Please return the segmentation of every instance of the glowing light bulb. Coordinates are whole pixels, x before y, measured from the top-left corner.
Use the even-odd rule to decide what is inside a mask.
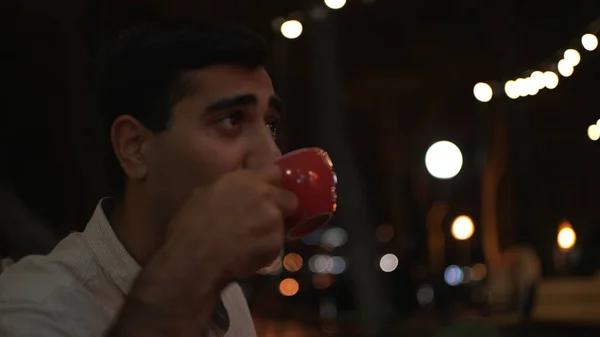
[[[454,238],[458,240],[467,240],[473,236],[474,230],[474,224],[471,218],[465,215],[461,215],[456,218],[453,222],[451,228],[451,232]]]
[[[557,69],[558,67],[558,72],[564,77],[570,77],[573,73],[574,72],[574,68],[572,64],[568,61],[564,59],[563,59],[558,62]]]
[[[512,99],[516,99],[520,97],[520,92],[517,84],[516,81],[510,80],[506,82],[504,87],[505,93],[508,97]]]
[[[566,61],[573,67],[577,66],[580,63],[581,59],[580,53],[576,50],[574,49],[569,49],[565,51],[563,56]]]
[[[560,248],[564,250],[566,250],[570,249],[575,245],[576,241],[576,234],[572,227],[568,226],[562,227],[559,231],[557,238],[557,242]]]
[[[559,82],[559,78],[557,74],[551,71],[545,71],[543,77],[544,75],[544,84],[547,89],[554,89],[558,86]]]
[[[475,85],[473,91],[475,97],[478,101],[483,102],[488,102],[492,99],[493,95],[493,91],[490,85],[486,83],[480,82]]]
[[[582,46],[588,51],[594,51],[598,46],[598,38],[593,34],[588,33],[588,34],[583,35],[581,39]]]
[[[596,140],[600,139],[600,129],[597,124],[592,124],[594,125],[590,125],[587,130],[587,134],[590,140],[594,141],[598,141]]]
[[[281,26],[281,32],[284,37],[288,39],[295,39],[299,37],[302,33],[303,31],[303,27],[301,22],[297,20],[289,20],[284,22]]]
[[[325,5],[331,9],[335,10],[340,9],[346,5],[346,0],[324,0]]]
[[[425,164],[428,171],[433,177],[440,179],[449,179],[455,177],[461,170],[463,162],[462,154],[458,146],[448,141],[439,141],[430,146],[425,155]]]

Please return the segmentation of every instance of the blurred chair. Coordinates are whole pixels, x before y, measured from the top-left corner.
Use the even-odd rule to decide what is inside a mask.
[[[490,267],[489,274],[489,286],[491,306],[503,310],[517,307],[516,308],[521,316],[526,317],[530,316],[533,299],[533,292],[536,286],[541,279],[542,274],[541,263],[538,255],[533,247],[526,245],[516,245],[502,252],[501,257],[501,264]]]
[[[491,325],[482,323],[474,322],[463,322],[461,323],[456,323],[445,327],[436,332],[432,337],[501,337],[502,335],[499,329]]]
[[[533,305],[532,320],[536,322],[559,323],[594,325],[600,325],[600,279],[592,277],[571,277],[567,278],[545,279],[537,284]]]

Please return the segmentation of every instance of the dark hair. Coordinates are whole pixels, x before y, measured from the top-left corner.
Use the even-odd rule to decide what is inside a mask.
[[[203,21],[182,20],[157,22],[138,26],[126,32],[119,38],[100,75],[99,98],[99,107],[106,118],[106,122],[104,135],[107,147],[108,171],[112,192],[118,195],[124,192],[125,177],[110,144],[110,127],[118,116],[127,114],[137,119],[148,129],[155,132],[164,131],[168,126],[173,105],[190,93],[191,87],[186,81],[186,72],[200,69],[219,64],[233,64],[251,68],[265,66],[267,55],[265,42],[260,36],[240,26],[211,23]]]

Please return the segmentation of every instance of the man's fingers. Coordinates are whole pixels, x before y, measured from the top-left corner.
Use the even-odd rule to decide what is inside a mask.
[[[255,171],[256,176],[257,174],[258,179],[262,180],[271,184],[279,185],[281,183],[282,175],[282,171],[280,167],[274,164],[273,164]]]
[[[290,216],[296,212],[298,205],[298,198],[294,193],[284,189],[276,187],[273,187],[271,193],[273,200],[281,211],[285,219]]]

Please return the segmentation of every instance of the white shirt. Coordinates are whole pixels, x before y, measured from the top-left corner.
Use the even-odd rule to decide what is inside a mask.
[[[50,254],[43,256],[29,256],[13,265],[0,275],[0,337],[99,337],[104,335],[117,315],[141,268],[125,249],[114,233],[108,221],[100,201],[92,217],[83,232],[71,234],[61,241]],[[247,303],[239,285],[234,283],[222,291],[221,297],[230,319],[230,327],[226,333],[212,323],[207,332],[199,331],[198,336],[219,337],[256,337],[256,332]]]

